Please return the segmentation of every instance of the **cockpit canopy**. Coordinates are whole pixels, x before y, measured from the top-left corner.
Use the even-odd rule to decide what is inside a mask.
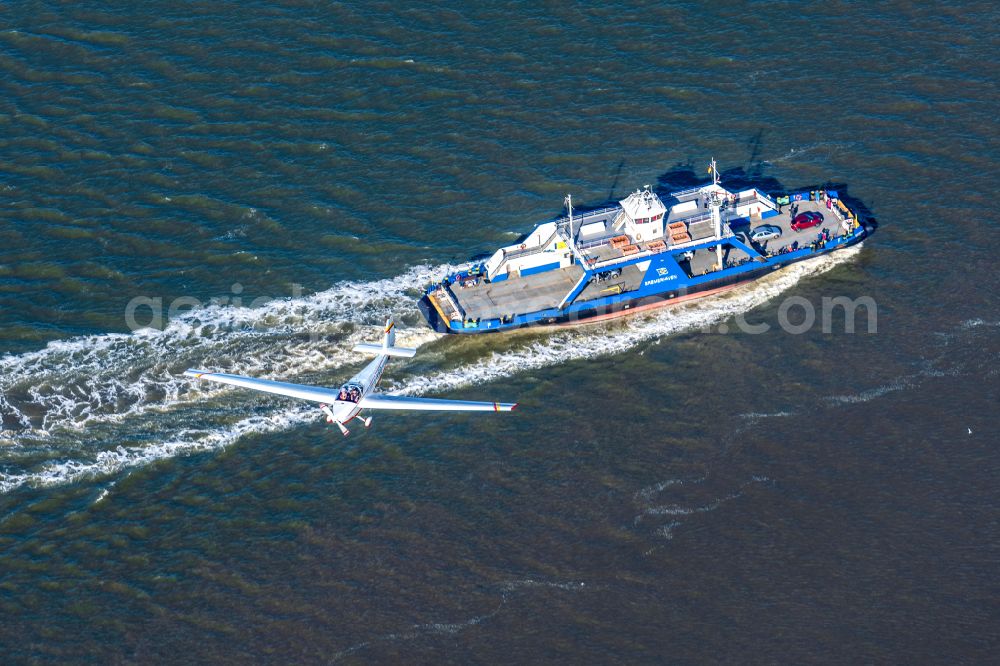
[[[337,400],[340,401],[356,403],[360,401],[363,393],[361,385],[348,383],[342,386],[339,392]]]

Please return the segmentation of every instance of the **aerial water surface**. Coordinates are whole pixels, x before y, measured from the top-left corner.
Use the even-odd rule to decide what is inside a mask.
[[[1,661],[395,663],[986,662],[1000,647],[998,490],[1000,319],[997,243],[997,9],[990,3],[922,4],[515,4],[135,3],[16,3],[0,10],[0,651]],[[557,215],[566,192],[581,206],[600,206],[647,184],[665,193],[701,179],[714,155],[726,181],[792,189],[831,185],[864,204],[879,228],[863,245],[800,263],[726,295],[601,325],[477,337],[439,336],[424,324],[415,305],[421,287]],[[352,345],[375,340],[390,315],[416,358],[392,360],[382,386],[406,394],[521,402],[514,415],[380,414],[346,439],[310,404],[192,382],[180,375],[189,366],[334,387],[364,366]],[[876,322],[835,309],[824,319],[824,301],[872,299]]]

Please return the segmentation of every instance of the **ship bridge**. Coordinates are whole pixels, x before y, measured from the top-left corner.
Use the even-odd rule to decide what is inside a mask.
[[[646,185],[644,190],[637,190],[619,202],[621,207],[620,228],[632,239],[637,242],[652,241],[663,236],[664,218],[666,207],[658,196]]]

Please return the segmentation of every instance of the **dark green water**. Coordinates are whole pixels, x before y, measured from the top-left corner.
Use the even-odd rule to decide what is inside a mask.
[[[21,4],[0,7],[0,654],[3,662],[404,662],[409,663],[987,662],[1000,646],[998,461],[1000,328],[995,267],[999,13],[991,4],[852,3],[431,5],[287,3]],[[413,300],[422,284],[557,213],[564,193],[593,205],[702,166],[714,155],[726,171],[798,186],[844,182],[881,225],[863,247],[793,268],[725,297],[608,326],[474,339],[441,338],[424,327]],[[363,365],[349,346],[373,338],[389,313],[401,323],[401,343],[420,347],[417,358],[390,364],[385,387],[415,393],[522,402],[510,417],[376,415],[374,427],[345,439],[308,406],[244,392],[191,387],[178,373],[192,366],[336,385]],[[874,298],[878,332],[846,334],[843,315],[796,336],[778,327],[782,304],[793,295],[821,308],[823,297]],[[133,334],[125,315],[136,297],[162,304],[163,326]],[[739,331],[739,319],[771,328],[759,336]]]

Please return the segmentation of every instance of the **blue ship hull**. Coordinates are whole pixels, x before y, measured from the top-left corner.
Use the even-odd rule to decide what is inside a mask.
[[[735,267],[697,278],[679,279],[651,285],[645,280],[642,290],[607,297],[597,302],[590,301],[572,305],[562,310],[550,309],[515,316],[509,321],[503,321],[499,318],[478,322],[476,326],[467,326],[462,321],[445,321],[429,299],[431,289],[427,289],[417,305],[430,326],[437,332],[452,334],[478,334],[514,330],[531,326],[569,325],[600,321],[617,315],[621,316],[688,300],[692,297],[707,296],[763,277],[793,263],[857,244],[869,235],[871,228],[862,226],[850,237],[828,242],[823,247],[807,248],[769,258],[764,262]],[[463,277],[460,272],[449,276],[449,281],[456,282]]]
[[[669,248],[657,240],[657,247],[632,258],[622,256],[596,264],[583,254],[569,260],[575,271],[569,284],[576,283],[557,306],[531,310],[516,295],[520,291],[510,291],[504,301],[498,304],[491,298],[490,316],[471,316],[473,308],[464,308],[461,301],[470,300],[464,292],[465,285],[507,281],[508,275],[494,272],[491,282],[487,263],[480,263],[447,276],[439,283],[429,286],[419,301],[419,308],[431,327],[440,333],[470,335],[514,330],[532,326],[572,325],[600,321],[707,296],[756,280],[793,263],[858,244],[874,231],[874,226],[865,223],[845,206],[838,204],[845,213],[835,234],[787,227],[793,218],[788,216],[784,236],[797,238],[796,242],[773,253],[764,249],[745,234],[708,238],[703,241],[688,241]],[[693,273],[690,257],[710,252],[718,244],[742,258],[721,268],[717,265],[701,274]],[[618,273],[628,269],[634,278],[623,292],[604,295],[599,290],[588,291],[588,286],[600,281],[609,266]],[[539,265],[519,272],[514,279],[532,288],[545,273],[561,270],[537,252]],[[758,213],[755,219],[777,221],[782,206]],[[747,220],[733,217],[730,221],[733,225],[748,224]],[[812,207],[823,209],[819,201],[806,200]],[[774,201],[761,193],[761,200]],[[685,229],[695,228],[691,223]]]

